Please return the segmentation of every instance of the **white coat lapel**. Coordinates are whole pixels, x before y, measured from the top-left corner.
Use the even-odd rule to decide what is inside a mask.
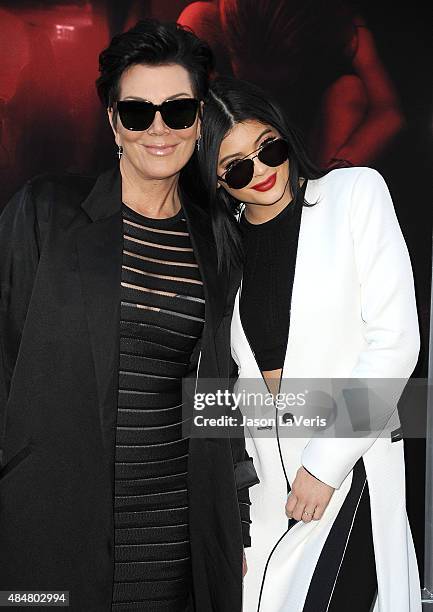
[[[311,301],[318,302],[320,297],[315,290],[314,276],[313,271],[316,264],[317,250],[316,246],[320,240],[320,224],[314,223],[314,218],[319,213],[316,206],[308,207],[304,206],[302,211],[297,250],[295,270],[290,309],[290,322],[285,355],[282,374],[282,382],[280,391],[284,392],[284,379],[302,375],[298,365],[301,354],[305,349],[305,335],[308,331],[309,323],[307,313],[310,309]],[[308,203],[318,202],[319,194],[316,180],[309,180],[306,189],[305,198]],[[302,374],[307,377],[307,373]]]

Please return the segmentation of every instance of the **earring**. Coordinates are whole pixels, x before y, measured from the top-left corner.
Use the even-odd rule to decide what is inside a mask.
[[[119,160],[121,159],[123,152],[123,147],[121,145],[117,145],[118,147],[117,155],[118,155]]]
[[[196,142],[197,148],[198,153],[200,149],[201,135],[200,135]]]

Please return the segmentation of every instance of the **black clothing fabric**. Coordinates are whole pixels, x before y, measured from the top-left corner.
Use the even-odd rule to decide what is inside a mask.
[[[203,329],[205,308],[203,286],[182,210],[172,218],[160,219],[147,218],[123,204],[124,244],[121,283],[119,393],[116,433],[115,490],[115,568],[112,612],[126,611],[145,606],[149,612],[184,612],[191,585],[191,563],[189,538],[187,481],[188,439],[182,432],[182,378],[186,373],[190,356]]]
[[[42,176],[28,182],[4,208],[0,221],[0,590],[70,590],[70,612],[106,612],[111,609],[114,574],[114,498],[115,446],[119,377],[121,278],[123,239],[120,174],[117,167],[94,178],[74,176]],[[202,612],[223,612],[242,608],[242,534],[239,501],[248,500],[248,484],[243,477],[241,490],[237,488],[236,476],[243,464],[250,467],[243,439],[231,437],[228,429],[221,428],[221,437],[210,439],[198,436],[193,423],[190,434],[187,482],[194,608]],[[241,276],[238,267],[218,274],[215,245],[210,220],[199,199],[182,192],[181,201],[205,293],[205,325],[188,362],[187,375],[202,393],[204,379],[211,380],[214,392],[228,388],[231,370],[230,351],[230,324],[234,299]],[[192,414],[192,401],[186,407]]]
[[[330,531],[319,558],[312,578],[302,612],[339,612],[347,607],[347,602],[350,601],[350,610],[356,612],[370,612],[377,594],[377,580],[371,523],[371,514],[368,484],[362,457],[354,466],[351,487]]]
[[[289,325],[291,296],[295,270],[296,256],[301,215],[307,181],[304,181],[297,198],[290,203],[274,218],[262,224],[252,224],[247,221],[244,214],[240,218],[240,226],[245,256],[245,260],[240,301],[240,315],[242,324],[260,369],[264,371],[282,368],[286,350]]]

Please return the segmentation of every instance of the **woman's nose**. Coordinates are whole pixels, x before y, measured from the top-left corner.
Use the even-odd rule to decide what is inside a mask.
[[[154,119],[151,125],[148,129],[148,133],[151,134],[156,135],[160,135],[169,132],[169,129],[164,122],[162,118],[161,114],[158,110],[155,114],[155,115]]]
[[[258,158],[254,158],[254,176],[262,176],[268,171],[269,167],[261,162]]]

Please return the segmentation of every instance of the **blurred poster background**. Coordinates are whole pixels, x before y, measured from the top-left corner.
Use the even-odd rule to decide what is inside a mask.
[[[180,21],[210,43],[216,55],[216,73],[232,75],[257,82],[280,101],[292,121],[302,130],[317,163],[330,167],[344,163],[373,166],[383,174],[389,186],[411,256],[415,276],[422,337],[422,349],[415,376],[427,376],[431,265],[432,170],[433,152],[431,137],[432,101],[432,41],[428,3],[399,4],[390,1],[298,0],[217,0],[194,2],[179,0],[156,0],[32,1],[0,1],[0,210],[26,179],[43,172],[95,174],[116,162],[115,148],[106,115],[97,98],[93,83],[98,73],[98,55],[113,36],[145,17]],[[421,571],[423,566],[424,510],[424,440],[408,440],[406,446],[408,509]]]

